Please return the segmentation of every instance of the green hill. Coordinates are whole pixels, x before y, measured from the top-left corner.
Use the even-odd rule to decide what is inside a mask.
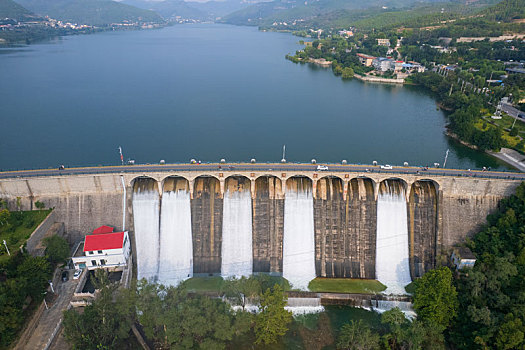
[[[32,13],[28,10],[22,6],[11,0],[0,0],[0,19],[10,18],[11,19],[20,20],[32,15]]]
[[[486,19],[489,20],[509,22],[516,19],[521,19],[525,18],[525,0],[504,0],[499,3],[489,8],[482,12]]]
[[[108,25],[113,23],[134,22],[161,22],[162,18],[155,12],[138,8],[113,1],[107,0],[19,0],[20,4],[35,13],[68,22],[82,24],[101,26]]]
[[[347,15],[357,11],[361,11],[372,8],[381,9],[403,8],[413,6],[417,3],[431,3],[436,1],[429,0],[425,1],[409,0],[371,0],[367,1],[355,0],[316,0],[312,1],[296,0],[277,0],[272,2],[258,3],[224,17],[223,22],[234,24],[255,25],[268,25],[274,22],[306,21],[310,21],[320,17],[325,17],[328,19],[332,19]]]

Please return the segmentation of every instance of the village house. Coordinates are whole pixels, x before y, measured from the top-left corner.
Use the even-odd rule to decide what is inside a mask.
[[[120,232],[113,232],[114,228],[107,226],[102,226],[94,230],[92,234],[86,235],[84,241],[78,245],[72,258],[75,269],[84,269],[93,270],[99,268],[111,268],[118,270],[126,266],[130,255],[131,249],[129,238],[128,231]]]
[[[360,63],[368,67],[372,66],[372,63],[373,61],[376,57],[360,53],[355,54],[358,58],[360,62]]]
[[[373,60],[372,64],[375,70],[382,72],[385,72],[391,69],[392,69],[392,64],[393,60],[388,58],[382,57],[378,57]]]

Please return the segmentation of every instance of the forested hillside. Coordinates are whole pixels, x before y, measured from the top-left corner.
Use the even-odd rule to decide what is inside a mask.
[[[158,22],[162,20],[160,16],[152,11],[142,9],[108,0],[18,0],[21,5],[39,15],[45,15],[60,20],[75,23],[99,26],[108,25],[112,23],[120,23],[125,21],[132,22]]]
[[[0,19],[8,18],[13,19],[19,20],[27,17],[33,14],[28,10],[22,6],[11,0],[0,0]]]

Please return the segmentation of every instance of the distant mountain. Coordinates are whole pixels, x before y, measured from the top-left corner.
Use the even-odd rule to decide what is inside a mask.
[[[196,2],[188,2],[189,5],[195,8],[199,9],[208,13],[214,17],[222,17],[229,14],[247,7],[252,4],[244,1],[236,0],[227,0],[225,1],[218,1]]]
[[[209,19],[209,14],[205,11],[203,11],[192,6],[188,3],[182,0],[149,1],[147,0],[123,0],[122,3],[144,9],[150,10],[155,12],[162,16],[165,19],[171,19],[178,16],[187,19],[205,20]]]
[[[20,21],[28,18],[33,17],[33,14],[28,10],[22,6],[11,0],[0,0],[0,20],[8,18]]]
[[[122,3],[134,6],[139,8],[151,10],[156,12],[166,19],[171,19],[175,17],[180,17],[185,19],[208,20],[213,20],[218,17],[220,17],[251,5],[240,0],[211,1],[205,2],[192,2],[180,0],[165,0],[161,1],[151,0],[123,0]]]
[[[369,0],[365,1],[359,0],[276,0],[270,2],[262,3],[258,3],[224,17],[222,22],[240,25],[268,25],[274,22],[309,21],[315,18],[322,16],[329,18],[349,15],[358,10],[365,10],[370,8],[385,9],[390,10],[394,8],[406,8],[417,4],[432,3],[439,2],[434,0]]]
[[[46,15],[52,18],[73,23],[101,26],[108,25],[113,23],[134,22],[161,22],[162,18],[157,13],[109,0],[17,0],[21,5],[33,12],[40,15]]]

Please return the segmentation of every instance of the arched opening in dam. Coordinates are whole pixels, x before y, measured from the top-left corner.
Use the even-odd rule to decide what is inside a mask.
[[[135,244],[138,280],[144,278],[150,281],[156,281],[158,276],[159,262],[159,238],[160,202],[157,181],[148,177],[140,177],[133,180],[133,197],[132,201]]]
[[[171,176],[165,179],[163,183],[162,190],[160,230],[159,269],[158,278],[158,282],[166,285],[176,285],[181,281],[193,276],[193,246],[191,220],[191,210],[189,181],[183,177]]]
[[[283,257],[283,276],[291,283],[294,288],[307,289],[309,281],[315,278],[315,246],[312,183],[311,178],[298,176],[289,178],[286,183],[284,218]]]
[[[420,277],[435,266],[437,243],[438,211],[438,184],[432,180],[420,180],[413,183],[410,190],[408,209],[409,244],[410,262],[410,270],[412,279]]]
[[[222,277],[232,277],[251,276],[253,269],[252,232],[252,212],[251,181],[247,177],[241,176],[231,176],[225,179],[225,186],[223,204],[222,248],[221,273]]]
[[[284,195],[282,189],[282,182],[277,176],[260,176],[255,181],[255,194],[252,202],[253,210],[253,272],[259,272],[275,274],[282,274],[283,268],[283,243],[284,221]]]
[[[222,221],[223,215],[223,202],[219,180],[212,176],[199,176],[194,180],[193,193],[193,200],[191,200],[191,213],[193,244],[193,270],[194,274],[204,274],[209,275],[216,274],[220,274],[221,270]]]
[[[372,179],[363,177],[351,179],[348,184],[345,212],[346,239],[345,244],[345,268],[344,275],[339,277],[374,279],[376,278],[376,246],[377,224],[377,204],[375,192],[375,183]]]
[[[346,240],[346,217],[344,195],[344,185],[342,179],[332,176],[322,178],[317,181],[316,192],[316,197],[314,201],[315,246],[315,260],[316,276],[321,277],[344,277],[346,268],[345,264],[347,251],[345,246]]]
[[[377,227],[376,250],[376,278],[387,287],[386,294],[404,294],[404,287],[411,282],[409,263],[408,230],[407,212],[406,193],[407,189],[406,184],[403,180],[397,179],[388,179],[380,182],[377,204]]]

